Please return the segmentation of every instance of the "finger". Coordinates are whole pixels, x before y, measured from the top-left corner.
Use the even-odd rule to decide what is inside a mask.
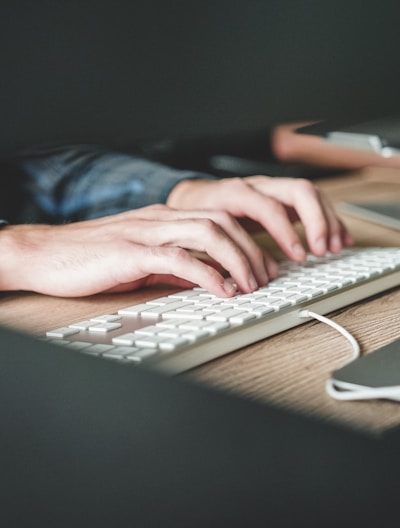
[[[276,180],[283,180],[292,181],[292,179],[281,179],[264,176],[255,176],[251,177],[220,180],[220,192],[214,192],[209,199],[209,203],[218,208],[224,209],[236,217],[252,221],[267,230],[285,253],[294,260],[303,260],[306,254],[300,239],[293,226],[286,209],[281,203],[282,187],[276,196],[269,196],[268,191],[270,185],[275,184]]]
[[[326,240],[328,249],[334,252],[338,251],[344,246],[350,246],[354,244],[354,239],[336,213],[328,198],[314,185],[310,181],[301,179],[297,180],[290,178],[273,178],[261,176],[252,176],[245,179],[253,186],[261,192],[265,192],[279,200],[280,199],[287,207],[294,207],[289,213],[289,217],[291,221],[300,220],[308,226],[314,225],[316,230],[319,226],[324,226],[323,221],[327,221]],[[308,243],[313,245],[312,239],[317,240],[321,237],[325,238],[325,232],[312,234],[308,228]],[[304,211],[309,212],[309,217],[313,220],[307,220],[306,215]],[[294,200],[295,196],[300,196],[299,200]],[[322,209],[323,215],[319,214]]]
[[[188,218],[170,222],[158,222],[148,221],[140,233],[135,234],[136,242],[140,237],[147,242],[151,241],[153,246],[166,246],[180,248],[185,248],[206,253],[224,267],[234,279],[241,291],[247,292],[254,291],[259,285],[253,271],[247,255],[237,243],[215,222],[207,218],[200,218],[192,219]],[[259,268],[265,269],[263,253],[254,242],[254,251],[260,260]],[[266,278],[264,284],[269,280],[265,271],[264,273]]]
[[[334,253],[340,252],[343,248],[344,243],[343,236],[343,226],[338,218],[335,213],[330,203],[322,196],[320,196],[320,201],[324,211],[327,225],[326,249]],[[309,241],[309,245],[312,246],[312,241]]]
[[[264,253],[247,231],[242,227],[238,221],[229,214],[223,211],[207,210],[196,210],[194,211],[176,211],[177,218],[184,219],[189,219],[193,218],[200,219],[210,219],[223,229],[225,233],[240,249],[246,257],[259,286],[267,284],[270,275],[266,263],[271,263],[272,259],[270,256],[268,259]]]
[[[308,180],[302,180],[296,188],[296,192],[294,192],[290,195],[291,205],[295,210],[304,228],[309,248],[315,254],[321,256],[328,252],[331,232],[336,242],[337,250],[340,250],[341,242],[337,237],[339,224],[332,210],[328,207],[325,204],[316,188]]]
[[[268,196],[277,199],[286,207],[292,211],[292,219],[299,219],[304,227],[308,244],[311,251],[317,255],[323,255],[331,247],[335,247],[337,252],[342,245],[340,223],[331,206],[328,201],[323,198],[317,187],[308,180],[302,179],[280,178],[275,180],[269,180],[267,188]],[[254,185],[262,191],[265,184],[259,179],[254,179]],[[330,238],[332,234],[333,239]]]
[[[204,212],[198,214],[201,218],[173,220],[180,216],[180,212],[166,208],[161,208],[153,211],[149,209],[143,213],[150,218],[154,216],[163,220],[149,220],[137,219],[129,221],[132,215],[117,215],[111,219],[95,223],[96,230],[91,223],[91,229],[80,231],[80,236],[86,235],[85,242],[92,241],[108,243],[110,239],[124,239],[144,245],[176,246],[205,252],[223,266],[232,275],[241,291],[248,292],[253,291],[259,286],[266,284],[268,280],[268,274],[263,253],[247,233],[232,219],[228,234],[215,222],[200,216],[205,216]],[[75,229],[73,238],[77,241],[77,233]],[[189,216],[190,212],[185,212],[182,216]],[[224,215],[227,224],[228,215]]]
[[[279,264],[268,254],[264,252],[264,259],[265,267],[266,267],[269,278],[272,279],[276,278],[278,276],[279,268]]]
[[[242,233],[244,240],[248,241],[249,247],[245,253],[246,257],[250,259],[250,265],[252,262],[252,254],[255,255],[254,260],[259,259],[262,263],[256,262],[252,268],[259,286],[265,285],[269,279],[275,278],[278,273],[279,267],[276,261],[267,253],[261,250],[250,236],[234,220],[233,229],[227,229],[234,239],[234,242],[241,246],[238,235],[238,233]],[[168,229],[158,229],[157,225],[154,225],[156,239],[159,245],[165,245],[165,243],[176,245],[183,245],[188,248],[200,251],[206,252],[211,256],[213,256],[212,252],[203,247],[201,250],[199,245],[194,246],[191,241],[180,237],[176,238],[177,234],[174,227],[172,236],[168,239]],[[179,211],[179,216],[182,217],[179,223],[181,229],[187,233],[189,231],[192,238],[195,232],[190,226],[185,228],[185,222],[189,222],[193,220],[189,215],[194,213],[198,214],[198,218],[207,218],[207,215],[219,219],[220,224],[227,226],[224,217],[231,219],[230,215],[225,214],[212,211],[207,212],[203,211],[185,212]],[[222,261],[226,269],[230,269],[223,258],[224,251],[217,242],[217,255],[211,265],[217,266],[217,269],[223,269]],[[202,239],[208,239],[207,232]],[[231,270],[231,274],[236,278],[235,273]],[[195,238],[201,238],[201,233]],[[141,234],[147,231],[142,229]],[[260,272],[256,272],[259,268]]]
[[[156,247],[142,246],[139,252],[135,252],[131,256],[130,261],[125,262],[125,268],[120,277],[120,283],[129,284],[134,280],[141,278],[152,276],[151,282],[162,278],[161,282],[166,280],[170,283],[175,281],[170,277],[175,276],[180,284],[181,279],[192,284],[197,284],[212,293],[220,297],[226,297],[233,296],[236,292],[236,287],[232,282],[222,276],[218,270],[195,257],[185,250],[181,248],[173,247]]]
[[[265,285],[270,277],[275,276],[276,266],[272,258],[263,253],[261,249],[243,227],[229,214],[222,211],[200,210],[190,211],[176,210],[164,205],[159,204],[142,208],[138,210],[130,211],[86,222],[71,224],[69,229],[74,229],[74,236],[75,240],[79,234],[84,237],[86,241],[92,239],[97,241],[106,240],[110,237],[115,236],[122,237],[145,245],[173,243],[172,238],[168,241],[163,236],[165,225],[155,223],[151,225],[150,221],[170,222],[183,219],[210,218],[223,228],[226,233],[241,249],[247,258],[256,281],[259,286]],[[91,231],[86,231],[89,226]],[[143,221],[149,221],[145,225]],[[161,239],[157,236],[161,234]]]
[[[317,255],[322,255],[329,251],[336,253],[341,251],[344,246],[352,245],[352,239],[346,228],[337,215],[330,201],[314,186],[309,182],[305,185],[301,184],[300,190],[293,199],[293,205],[300,219],[304,226],[307,240],[310,250]]]
[[[217,260],[225,264],[233,250],[232,242],[238,249],[236,260],[239,254],[245,258],[258,286],[264,285],[268,282],[269,276],[267,262],[271,264],[271,259],[266,259],[261,249],[250,236],[230,214],[224,212],[199,210],[193,211],[184,211],[176,210],[167,207],[158,209],[146,208],[143,215],[149,220],[140,219],[133,222],[117,223],[118,234],[142,244],[153,245],[174,245],[207,252]],[[213,250],[214,244],[212,240],[206,242],[209,237],[218,237],[226,247],[226,239],[231,242],[228,248],[227,258],[225,258],[222,251]],[[197,229],[194,223],[209,219],[223,230],[219,232],[213,224],[199,224],[199,229],[204,230],[193,236]],[[116,229],[116,225],[108,224],[104,229],[103,234],[111,234],[108,230]],[[238,277],[243,264],[243,258],[242,262],[235,272]],[[253,284],[253,278],[249,276],[247,280]],[[243,280],[239,278],[239,284],[244,287]],[[193,222],[192,227],[184,222]],[[210,229],[207,234],[207,225]]]
[[[173,275],[159,274],[151,274],[144,278],[127,283],[119,284],[105,291],[104,293],[117,293],[133,291],[137,289],[154,286],[164,285],[168,287],[174,287],[182,289],[192,288],[198,285],[194,283]]]
[[[278,199],[281,197],[282,203],[291,208],[292,215],[291,220],[300,220],[304,225],[309,246],[312,251],[317,254],[323,254],[328,250],[334,252],[340,251],[342,247],[354,244],[354,240],[338,216],[327,197],[309,180],[285,178],[273,179],[256,176],[248,178],[249,182],[257,188],[268,193]]]
[[[270,196],[249,185],[245,184],[241,186],[240,191],[230,195],[229,207],[232,213],[239,217],[248,218],[262,226],[275,240],[284,252],[290,258],[297,261],[304,260],[306,253],[299,236],[295,230],[286,209],[282,204],[280,200]]]
[[[333,207],[325,196],[321,195],[321,200],[325,205],[325,209],[327,213],[327,217],[329,224],[330,228],[330,232],[328,246],[329,251],[334,252],[334,253],[340,251],[344,247],[350,246],[354,244],[354,240],[350,233],[340,218],[336,214]]]

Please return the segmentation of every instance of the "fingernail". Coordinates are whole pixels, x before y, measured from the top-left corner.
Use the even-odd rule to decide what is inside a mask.
[[[251,291],[256,291],[254,290],[258,289],[258,284],[254,276],[252,274],[249,278],[248,282],[249,288],[250,286]]]
[[[237,289],[237,285],[228,280],[226,280],[222,283],[222,287],[227,294],[232,295],[236,293]]]

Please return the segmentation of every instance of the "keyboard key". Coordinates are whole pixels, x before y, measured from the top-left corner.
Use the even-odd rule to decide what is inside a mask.
[[[92,346],[92,344],[87,342],[77,341],[70,341],[72,342],[68,342],[67,347],[71,349],[78,350],[82,350],[85,348]]]
[[[112,345],[104,344],[95,344],[83,349],[83,352],[89,354],[96,355],[100,355],[105,353],[108,352],[114,348]]]
[[[107,314],[103,315],[97,316],[91,319],[91,321],[96,322],[113,322],[121,320],[121,316],[120,316],[116,314]]]
[[[113,322],[103,322],[105,323],[101,323],[93,324],[88,328],[89,332],[106,333],[116,329],[121,328],[122,324],[121,323]]]
[[[248,312],[242,310],[236,309],[229,309],[224,311],[223,311],[213,314],[207,316],[205,320],[219,322],[230,321],[232,318],[240,316],[244,317]]]
[[[135,340],[135,346],[139,347],[140,348],[155,348],[155,349],[161,344],[166,341],[166,339],[162,337],[156,335],[150,336],[146,336],[136,335]]]
[[[82,321],[69,325],[70,328],[72,328],[80,330],[86,330],[91,326],[93,325],[93,321],[91,320],[85,320],[83,321]]]
[[[124,316],[137,316],[141,315],[144,311],[151,309],[152,305],[146,304],[137,304],[139,305],[135,305],[118,310],[118,314]]]
[[[159,331],[159,327],[155,325],[149,325],[151,326],[146,326],[135,331],[135,334],[138,335],[154,335],[158,333]]]
[[[125,358],[127,360],[138,363],[142,362],[142,361],[157,355],[158,351],[155,349],[150,349],[142,350],[139,349],[132,351],[132,353],[126,355]]]
[[[67,337],[71,335],[75,334],[79,332],[79,330],[75,328],[66,327],[62,327],[57,329],[46,332],[46,336],[48,337],[61,338]]]
[[[142,312],[142,317],[149,317],[156,318],[170,312],[173,312],[183,307],[192,305],[188,302],[183,301],[181,302],[177,302],[171,303],[161,306],[156,306],[152,305],[149,309]]]
[[[114,347],[103,353],[103,357],[113,359],[125,359],[126,356],[131,354],[136,350],[131,347],[117,346],[118,347]],[[137,352],[140,349],[136,349]]]
[[[123,345],[127,346],[134,345],[137,334],[136,334],[132,332],[121,335],[112,338],[112,343],[118,345]]]
[[[160,350],[165,351],[173,351],[183,347],[187,345],[190,341],[187,339],[183,337],[178,337],[174,338],[170,338],[165,340],[164,339],[160,341],[158,345]]]
[[[198,320],[205,319],[206,313],[206,312],[199,310],[201,311],[187,312],[181,312],[177,311],[169,312],[162,314],[162,318],[165,319],[179,319],[183,318],[190,319],[196,319]]]

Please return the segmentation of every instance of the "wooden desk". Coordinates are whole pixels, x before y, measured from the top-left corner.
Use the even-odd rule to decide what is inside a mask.
[[[400,424],[400,403],[381,401],[357,402],[337,402],[325,393],[325,383],[331,371],[342,365],[352,355],[347,341],[339,334],[327,326],[317,322],[310,322],[230,354],[185,374],[199,382],[206,383],[243,396],[289,408],[324,419],[339,422],[355,428],[362,428],[376,433]],[[61,299],[29,293],[4,294],[0,304],[0,323],[38,335],[44,334],[46,330],[104,313],[113,313],[119,308],[163,295],[171,291],[160,288],[128,294],[101,295],[80,299]],[[399,314],[400,310],[400,288],[330,314],[334,320],[348,329],[360,343],[364,355],[400,336]],[[374,199],[397,196],[400,200],[400,171],[391,169],[371,169],[350,175],[321,181],[318,185],[327,192],[335,204],[344,199]],[[368,246],[391,245],[400,245],[400,235],[398,231],[362,221],[343,214],[343,218],[354,236],[358,245]],[[263,237],[262,242],[272,247],[269,237]]]

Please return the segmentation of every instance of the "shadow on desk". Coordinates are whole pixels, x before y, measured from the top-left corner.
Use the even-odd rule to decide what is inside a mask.
[[[2,329],[0,383],[2,436],[1,445],[2,522],[6,526],[58,526],[223,527],[263,526],[370,527],[397,518],[399,457],[397,432],[380,439],[282,411],[199,386],[181,378],[170,378],[142,369],[130,368],[68,351]]]

